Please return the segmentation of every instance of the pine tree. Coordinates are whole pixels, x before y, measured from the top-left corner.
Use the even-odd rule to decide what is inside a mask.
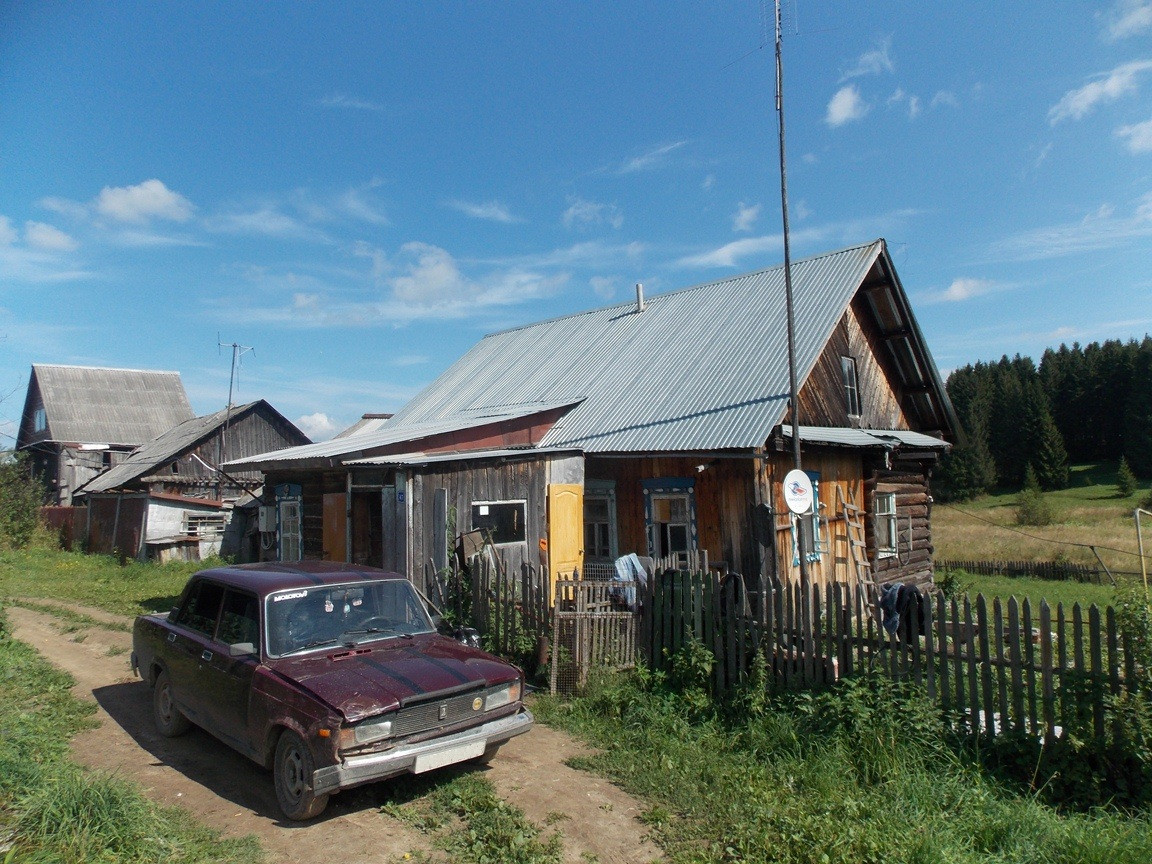
[[[1137,479],[1130,468],[1126,458],[1122,455],[1117,472],[1117,490],[1120,497],[1126,498],[1134,494],[1137,488]]]
[[[1139,347],[1133,362],[1133,372],[1124,416],[1123,431],[1124,455],[1133,473],[1138,477],[1146,479],[1152,477],[1152,338],[1146,336]]]

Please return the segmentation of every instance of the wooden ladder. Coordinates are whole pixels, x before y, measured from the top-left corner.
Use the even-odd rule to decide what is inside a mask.
[[[838,502],[840,511],[843,516],[846,528],[846,539],[848,547],[847,561],[850,576],[854,576],[859,585],[868,592],[868,596],[874,595],[876,587],[867,550],[864,525],[864,511],[858,507],[853,499],[846,496],[842,487],[837,483]]]

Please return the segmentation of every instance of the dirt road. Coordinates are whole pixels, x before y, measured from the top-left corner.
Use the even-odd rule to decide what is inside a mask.
[[[130,633],[93,626],[78,629],[53,615],[11,605],[6,609],[15,637],[35,647],[46,659],[75,676],[77,697],[96,701],[100,726],[79,735],[72,746],[78,762],[137,782],[154,801],[184,808],[205,824],[234,836],[257,835],[273,862],[324,862],[337,864],[402,860],[408,852],[433,853],[430,838],[378,810],[387,797],[382,783],[336,795],[321,818],[306,824],[287,822],[279,813],[269,773],[198,729],[179,739],[164,739],[154,730],[149,689],[129,669]],[[500,795],[540,826],[552,821],[564,836],[564,861],[630,864],[660,859],[659,849],[643,838],[644,826],[636,820],[643,805],[604,780],[567,767],[563,761],[586,750],[580,744],[560,733],[539,725],[530,733],[512,740],[485,771]],[[98,610],[66,606],[97,620],[119,623],[129,622]]]

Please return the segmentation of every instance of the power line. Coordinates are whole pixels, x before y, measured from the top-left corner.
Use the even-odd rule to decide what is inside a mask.
[[[1126,550],[1108,546],[1103,546],[1072,541],[1057,540],[1032,534],[994,521],[977,515],[948,503],[938,502],[938,506],[945,507],[1002,530],[1038,541],[1057,545],[1084,548],[1093,551],[1102,550],[1141,558],[1139,551]]]

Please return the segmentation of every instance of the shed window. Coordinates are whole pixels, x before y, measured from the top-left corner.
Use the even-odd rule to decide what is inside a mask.
[[[221,513],[207,513],[191,511],[184,511],[184,531],[185,535],[205,538],[212,537],[218,537],[223,534],[225,527],[225,515]]]
[[[856,362],[853,357],[841,356],[842,374],[847,413],[850,416],[858,416],[862,413]]]
[[[515,501],[483,501],[473,502],[471,509],[472,530],[484,530],[490,532],[493,544],[526,543],[526,500]]]
[[[44,407],[40,406],[35,409],[34,414],[34,432],[40,432],[45,431],[46,427],[46,412]]]
[[[663,558],[681,553],[696,551],[698,547],[694,482],[691,478],[657,478],[643,481],[645,500],[645,512],[649,554],[656,558]]]
[[[896,497],[894,492],[877,492],[874,497],[874,531],[878,558],[885,558],[894,557],[898,551],[896,504]]]
[[[586,559],[612,560],[617,557],[616,504],[614,483],[609,481],[586,480],[584,502],[584,535]]]
[[[808,562],[816,562],[820,560],[820,556],[827,551],[821,530],[820,509],[820,474],[816,472],[806,472],[811,480],[813,489],[812,512],[804,514],[792,516],[793,566],[799,566],[799,556],[802,550]]]
[[[301,500],[297,498],[284,498],[278,500],[279,534],[279,561],[301,561],[302,530],[301,521]]]

